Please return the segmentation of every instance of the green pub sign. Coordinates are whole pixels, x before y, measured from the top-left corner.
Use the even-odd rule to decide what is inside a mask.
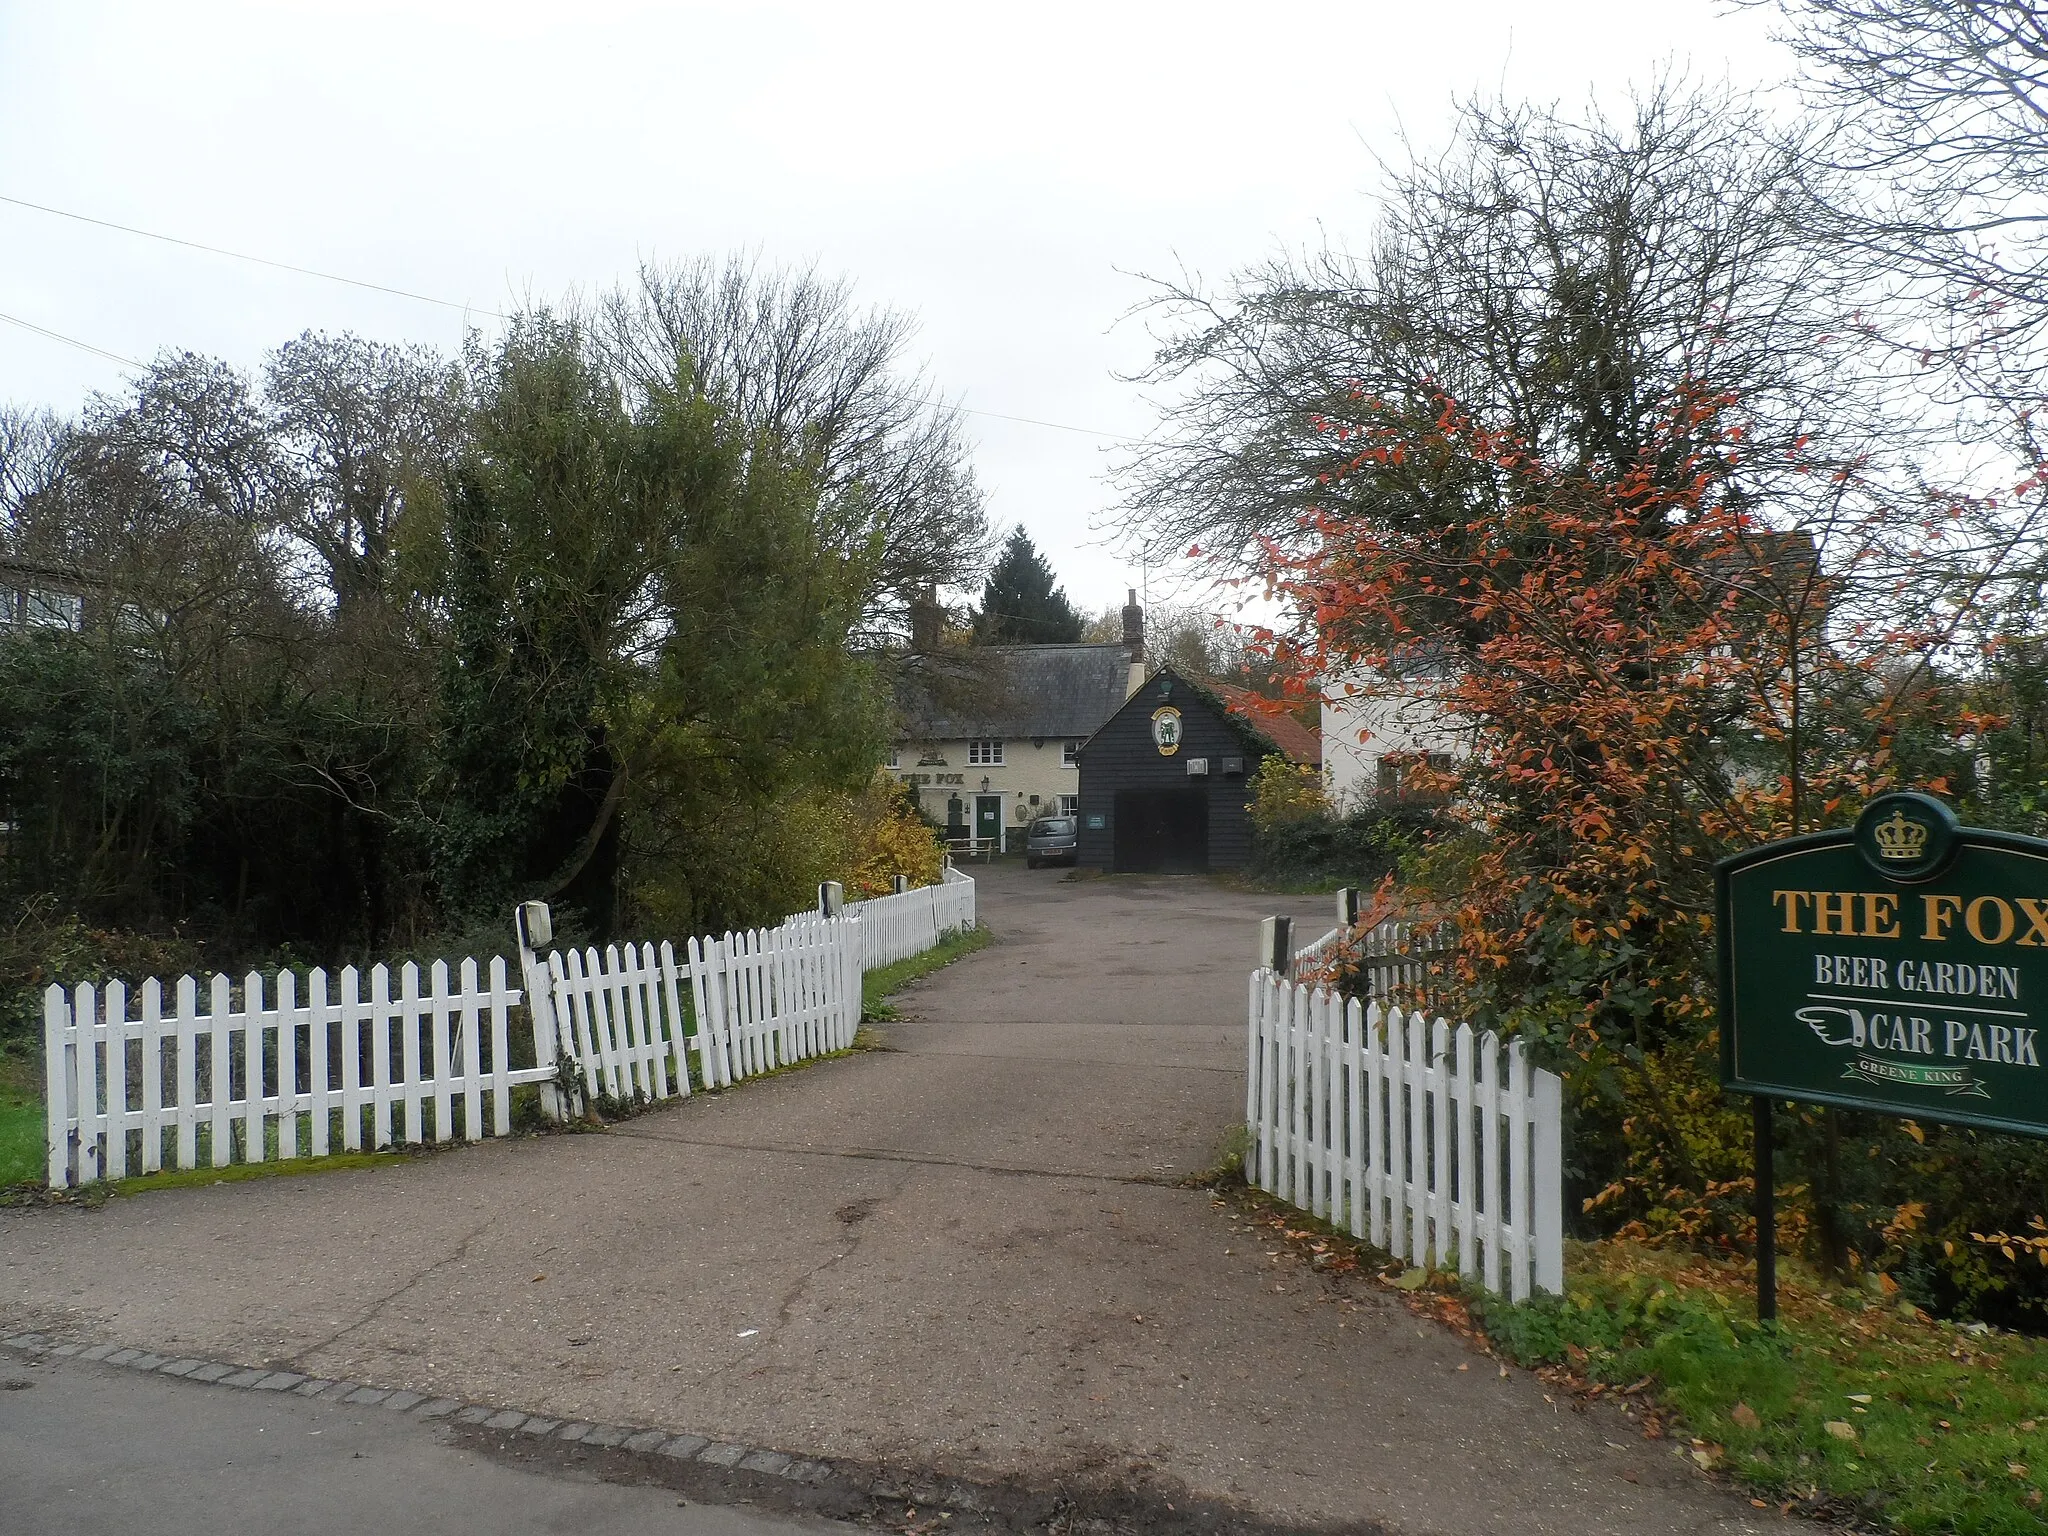
[[[1929,795],[1902,791],[1873,799],[1852,830],[1813,834],[1754,849],[1717,865],[1723,1082],[1735,1091],[2041,1135],[2048,1130],[2048,841],[1962,827],[1948,807]]]

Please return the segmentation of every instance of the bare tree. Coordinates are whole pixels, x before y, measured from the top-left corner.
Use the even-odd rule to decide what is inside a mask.
[[[1448,153],[1392,171],[1375,240],[1363,256],[1335,247],[1264,263],[1213,289],[1190,277],[1162,283],[1142,310],[1158,343],[1144,380],[1162,393],[1162,428],[1120,466],[1130,534],[1153,560],[1183,555],[1192,544],[1229,566],[1256,564],[1260,540],[1301,538],[1301,516],[1333,494],[1330,483],[1355,454],[1354,430],[1379,402],[1425,411],[1444,393],[1557,463],[1585,467],[1629,463],[1643,448],[1676,388],[1701,384],[1737,395],[1757,448],[1746,471],[1759,504],[1803,495],[1781,451],[1806,438],[1805,452],[1858,459],[1899,438],[1877,428],[1850,349],[1824,340],[1843,330],[1848,278],[1810,237],[1814,180],[1805,143],[1759,133],[1757,104],[1735,93],[1662,85],[1622,120],[1572,120],[1552,110],[1474,102],[1463,109]],[[1387,504],[1384,516],[1429,518],[1446,508]]]
[[[730,407],[738,421],[810,471],[821,490],[820,509],[829,543],[851,555],[876,556],[865,621],[871,633],[902,632],[911,602],[929,586],[970,584],[986,559],[988,531],[959,414],[939,399],[936,384],[904,360],[915,325],[899,311],[856,308],[850,283],[820,276],[815,268],[765,269],[749,258],[643,266],[634,287],[613,292],[600,305],[595,331],[608,363],[631,390],[685,389]]]
[[[1808,757],[1803,713],[1823,669],[1882,678],[1901,697],[1993,637],[2048,558],[2048,507],[2041,478],[2013,472],[2009,446],[1959,429],[1870,322],[1884,274],[1844,232],[1864,172],[1846,159],[1834,124],[1780,134],[1758,103],[1738,95],[1665,86],[1619,122],[1475,102],[1464,110],[1450,151],[1392,174],[1376,241],[1362,257],[1335,248],[1259,266],[1213,292],[1190,280],[1164,285],[1149,309],[1161,342],[1147,380],[1167,393],[1161,430],[1124,465],[1130,536],[1155,558],[1198,547],[1226,571],[1261,570],[1336,540],[1387,541],[1456,569],[1481,529],[1513,517],[1518,487],[1480,456],[1446,455],[1441,462],[1372,462],[1374,442],[1427,443],[1442,420],[1469,418],[1563,475],[1612,482],[1707,472],[1702,504],[1733,513],[1739,547],[1716,551],[1705,584],[1775,616],[1783,654],[1750,674],[1784,724],[1773,766],[1790,782],[1789,821],[1811,814],[1799,787]],[[1468,662],[1490,642],[1488,617],[1420,581],[1412,598],[1373,618],[1381,631],[1334,638],[1307,607],[1279,623],[1325,656],[1397,656],[1411,643]],[[1689,440],[1682,422],[1694,408],[1713,433]],[[1869,716],[1873,751],[1889,728],[1880,710]],[[1589,532],[1583,558],[1614,558]]]
[[[270,520],[277,480],[277,458],[249,379],[226,362],[189,352],[166,353],[134,385],[130,397],[96,396],[85,416],[85,430],[148,460],[168,491],[197,512],[254,527]]]
[[[281,518],[318,558],[338,609],[386,595],[392,535],[408,486],[440,470],[460,426],[461,390],[458,370],[429,348],[385,345],[355,335],[307,332],[272,352],[265,367],[263,408],[275,453]]]
[[[289,603],[289,549],[274,519],[277,461],[247,379],[224,363],[192,353],[165,353],[121,395],[95,395],[79,420],[62,428],[56,472],[17,514],[43,538],[67,550],[80,572],[111,595],[174,633],[209,637],[199,648],[213,651],[223,633],[249,622],[275,630],[277,613]]]
[[[1816,196],[1816,229],[1857,272],[1862,298],[1852,324],[1858,337],[1941,421],[1953,443],[1981,453],[1973,467],[2011,482],[2048,458],[2034,412],[2048,378],[2048,17],[2037,5],[2009,0],[1775,0],[1791,23],[1783,36],[1807,66],[1801,82],[1808,104],[1828,119],[1822,162],[1836,184]]]
[[[48,492],[61,474],[69,426],[53,412],[0,406],[0,515],[11,547],[21,535],[18,518]]]
[[[1974,282],[1985,281],[2038,305],[2041,241],[2048,232],[2048,18],[2038,6],[2018,0],[1947,0],[1939,5],[1903,0],[1776,0],[1793,25],[1782,37],[1808,66],[1803,83],[1813,103],[1832,109],[1839,119],[1829,145],[1831,161],[1863,175],[1862,191],[1890,193],[1855,210],[1857,226],[1896,264]]]

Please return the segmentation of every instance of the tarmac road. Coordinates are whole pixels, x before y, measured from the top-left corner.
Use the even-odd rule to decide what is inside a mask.
[[[368,1407],[319,1402],[289,1395],[212,1391],[182,1381],[67,1361],[0,1360],[0,1526],[14,1536],[95,1536],[149,1531],[154,1536],[219,1536],[223,1531],[295,1536],[344,1530],[458,1536],[513,1536],[597,1532],[612,1536],[801,1536],[845,1529],[824,1520],[770,1517],[682,1498],[666,1487],[612,1483],[552,1463],[545,1472],[521,1471],[457,1441],[446,1428]]]
[[[984,876],[981,911],[999,942],[904,994],[905,1021],[884,1030],[886,1047],[648,1114],[600,1135],[525,1138],[364,1171],[157,1193],[100,1208],[0,1212],[0,1324],[517,1406],[538,1413],[671,1428],[800,1454],[1000,1485],[1118,1491],[1165,1511],[1211,1500],[1264,1527],[1569,1536],[1751,1531],[1775,1524],[1606,1412],[1574,1413],[1368,1285],[1324,1276],[1262,1249],[1208,1191],[1183,1186],[1242,1114],[1245,987],[1257,917],[1278,907],[1319,933],[1327,901],[1250,896],[1201,879],[1093,879],[999,867]]]

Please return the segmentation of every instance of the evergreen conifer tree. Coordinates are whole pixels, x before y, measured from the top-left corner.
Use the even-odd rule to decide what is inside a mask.
[[[1013,530],[989,573],[973,626],[977,643],[1074,643],[1082,637],[1083,621],[1056,582],[1056,574],[1019,523]]]

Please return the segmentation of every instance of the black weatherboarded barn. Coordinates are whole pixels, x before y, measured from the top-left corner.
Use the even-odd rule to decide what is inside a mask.
[[[1261,760],[1278,747],[1252,723],[1228,711],[1219,697],[1165,667],[1145,684],[1083,744],[1079,767],[1080,864],[1121,872],[1187,873],[1244,866],[1251,853],[1250,802]]]

